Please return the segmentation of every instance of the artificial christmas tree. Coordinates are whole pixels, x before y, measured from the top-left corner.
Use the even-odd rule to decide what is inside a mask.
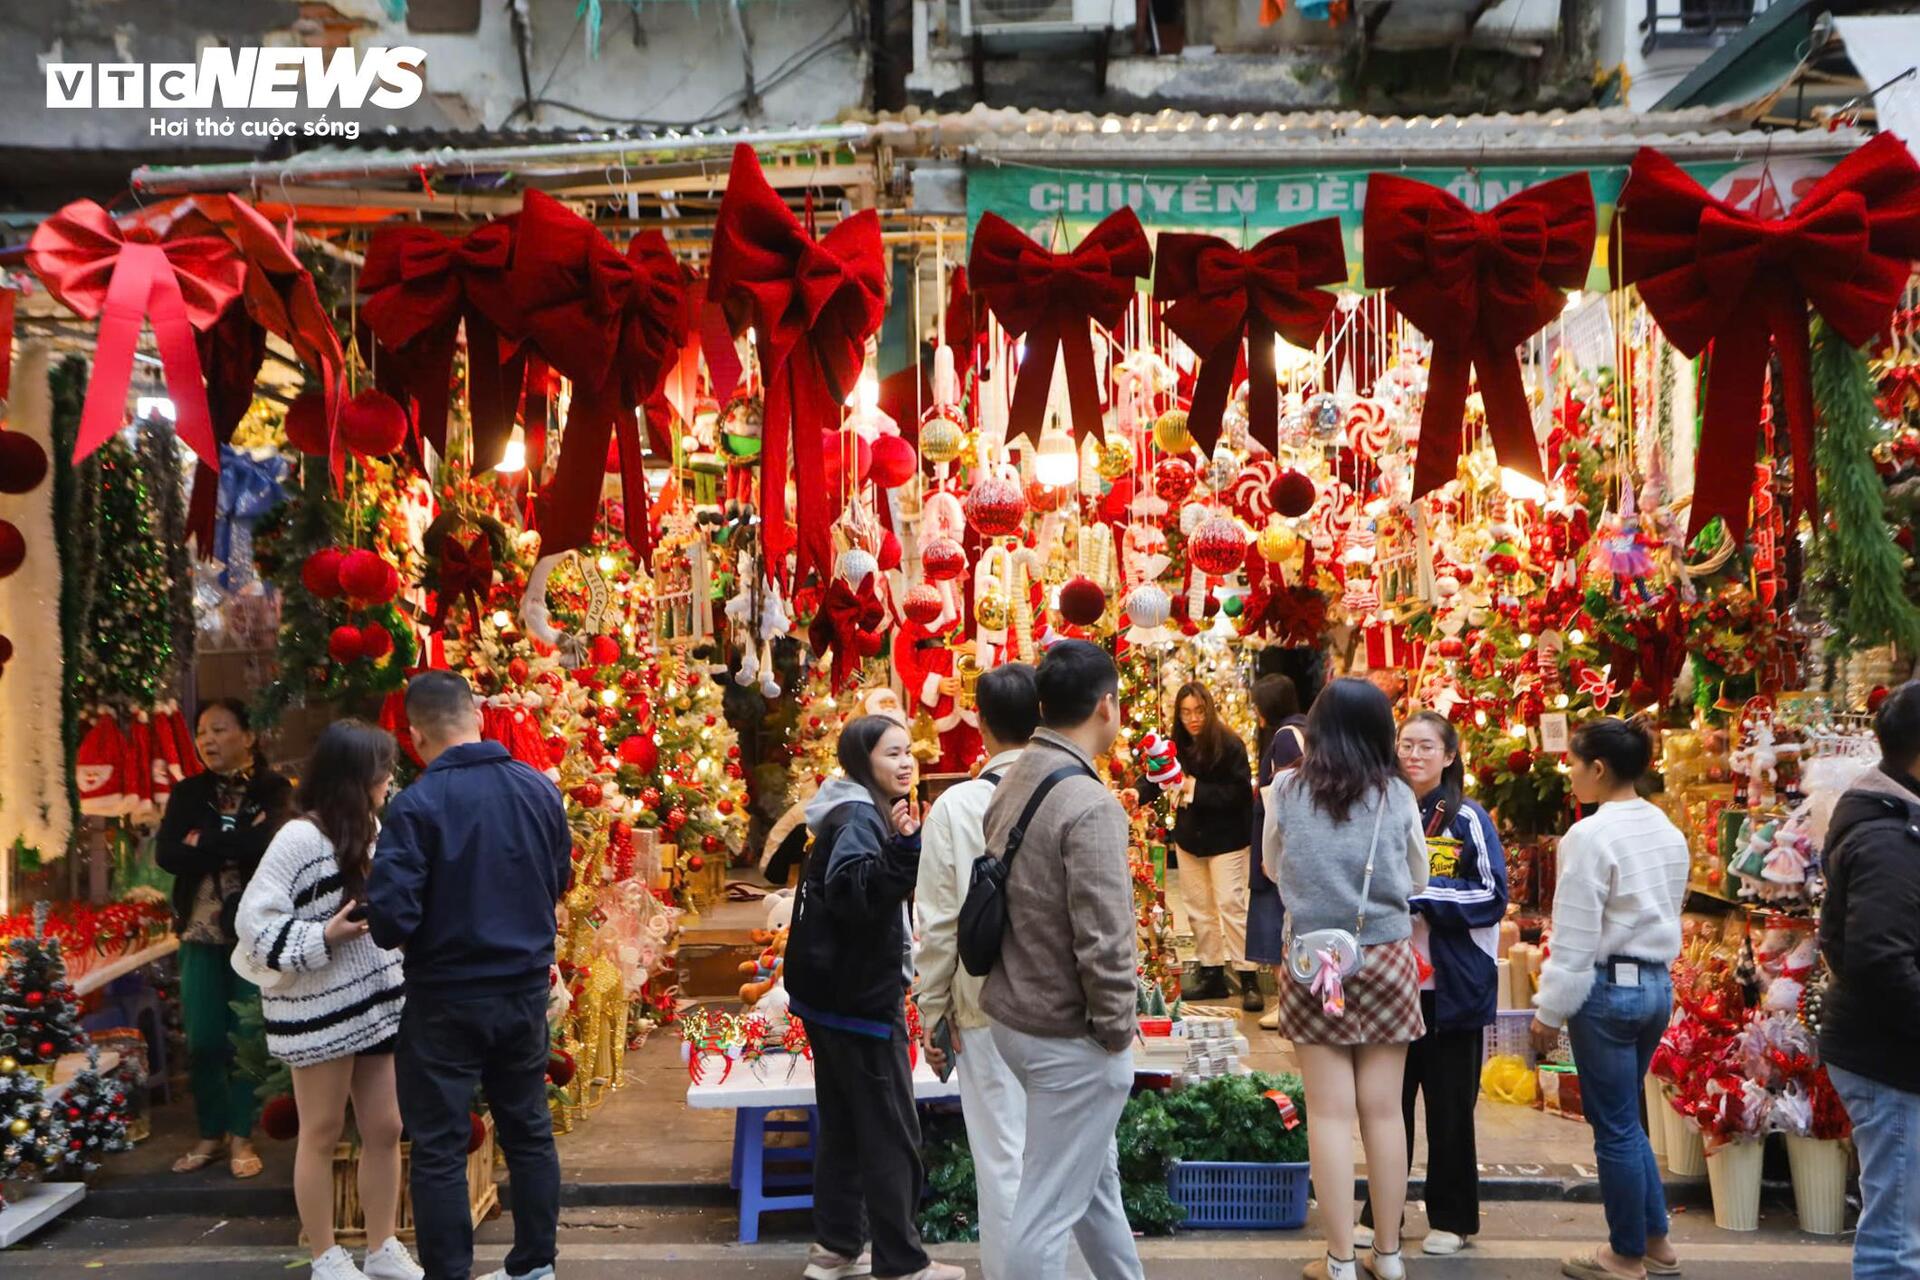
[[[63,1125],[65,1141],[64,1169],[73,1176],[84,1176],[98,1168],[104,1156],[132,1149],[128,1136],[130,1111],[128,1095],[116,1082],[100,1074],[98,1049],[89,1047],[87,1066],[74,1077],[64,1094],[51,1104],[55,1119]]]
[[[43,1176],[61,1165],[67,1142],[63,1125],[54,1109],[45,1101],[43,1082],[27,1072],[24,1064],[8,1054],[0,1053],[0,1186],[31,1176]]]
[[[78,1019],[78,998],[67,980],[59,940],[46,935],[47,904],[41,903],[36,906],[34,936],[10,940],[10,958],[0,989],[0,1056],[11,1058],[49,1079],[52,1065],[61,1055],[85,1047],[87,1040]]]

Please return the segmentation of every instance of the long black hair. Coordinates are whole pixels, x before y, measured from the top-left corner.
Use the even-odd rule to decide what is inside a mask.
[[[1336,822],[1346,822],[1356,804],[1377,791],[1384,791],[1399,775],[1396,752],[1396,729],[1391,704],[1385,693],[1367,681],[1346,676],[1329,684],[1320,694],[1309,713],[1306,734],[1313,747],[1297,771],[1314,804]]]
[[[871,756],[881,740],[889,730],[906,731],[898,721],[888,716],[866,715],[850,721],[841,731],[836,747],[837,760],[846,776],[866,790],[884,819],[889,812],[893,802],[880,788],[874,775]]]
[[[301,777],[295,804],[325,835],[334,848],[337,865],[351,897],[364,889],[377,827],[372,788],[394,770],[397,744],[387,731],[362,720],[347,718],[330,723],[317,739]]]
[[[1462,808],[1464,796],[1464,764],[1460,752],[1460,740],[1456,727],[1444,716],[1429,709],[1411,714],[1401,727],[1401,731],[1416,724],[1428,726],[1439,736],[1443,750],[1452,758],[1443,768],[1438,785],[1438,811],[1435,829],[1443,832]]]
[[[1222,719],[1211,691],[1200,681],[1190,681],[1180,687],[1175,697],[1173,739],[1177,755],[1188,762],[1190,767],[1209,768],[1219,763],[1229,751],[1235,736]],[[1189,733],[1179,710],[1191,698],[1198,700],[1204,712],[1204,722],[1198,734]]]
[[[1299,698],[1296,685],[1290,677],[1279,673],[1272,673],[1258,677],[1252,686],[1251,696],[1260,721],[1260,741],[1263,755],[1286,720],[1299,714]]]

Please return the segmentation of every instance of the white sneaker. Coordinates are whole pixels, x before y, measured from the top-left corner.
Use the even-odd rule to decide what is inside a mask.
[[[551,1265],[546,1265],[524,1275],[516,1275],[508,1271],[503,1267],[480,1278],[480,1280],[553,1280],[555,1272]]]
[[[855,1277],[871,1276],[871,1250],[864,1250],[856,1257],[851,1258],[837,1253],[815,1242],[809,1247],[808,1263],[804,1273],[805,1280],[851,1280]]]
[[[1358,1248],[1371,1248],[1374,1242],[1374,1233],[1371,1227],[1361,1224],[1356,1224],[1353,1229],[1352,1237],[1354,1246]]]
[[[345,1249],[337,1245],[311,1261],[311,1280],[367,1280],[366,1276],[354,1263]]]
[[[1363,1264],[1364,1272],[1377,1280],[1404,1280],[1407,1274],[1400,1251],[1384,1254],[1368,1249]]]
[[[1458,1253],[1467,1245],[1467,1239],[1455,1233],[1431,1228],[1423,1241],[1422,1252],[1431,1256],[1450,1256]]]
[[[1275,1004],[1258,1019],[1258,1026],[1264,1030],[1277,1032],[1279,1028],[1280,1009],[1277,997]]]
[[[900,1278],[902,1280],[967,1280],[967,1274],[963,1268],[939,1262],[930,1262],[928,1266],[908,1276]]]
[[[402,1243],[396,1238],[389,1238],[377,1249],[370,1249],[361,1268],[368,1280],[423,1280],[425,1272],[411,1257]]]

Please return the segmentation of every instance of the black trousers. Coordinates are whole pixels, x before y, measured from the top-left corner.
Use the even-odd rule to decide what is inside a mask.
[[[807,1028],[816,1070],[819,1134],[814,1163],[814,1212],[817,1243],[845,1257],[855,1257],[871,1241],[874,1277],[908,1277],[929,1265],[915,1222],[924,1176],[904,1025],[897,1023],[889,1040],[838,1031],[811,1022]]]
[[[409,990],[396,1051],[397,1094],[411,1146],[410,1187],[419,1261],[429,1280],[470,1280],[473,1247],[466,1172],[471,1113],[477,1090],[482,1088],[510,1174],[514,1243],[505,1263],[509,1275],[524,1275],[555,1262],[560,1178],[545,1085],[549,1048],[545,986],[519,994],[458,998]]]
[[[1427,1146],[1425,1198],[1430,1226],[1465,1237],[1477,1234],[1480,1226],[1477,1156],[1474,1125],[1483,1053],[1483,1031],[1433,1031],[1409,1045],[1403,1087],[1403,1112],[1410,1158],[1414,1143],[1416,1097],[1425,1091]],[[1422,992],[1422,1011],[1430,1027],[1434,1018],[1434,995]],[[1362,1223],[1373,1226],[1371,1202],[1362,1213]]]

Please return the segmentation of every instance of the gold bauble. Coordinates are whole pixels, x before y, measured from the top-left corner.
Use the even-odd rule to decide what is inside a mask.
[[[961,424],[941,411],[937,411],[921,425],[919,440],[920,454],[928,461],[935,464],[950,463],[961,456],[965,447],[966,432]]]
[[[1155,444],[1164,453],[1171,455],[1184,455],[1194,447],[1194,441],[1188,429],[1188,412],[1174,408],[1164,413],[1154,422],[1153,433]]]
[[[9,1126],[9,1132],[16,1137],[23,1136],[28,1132],[30,1127],[28,1122],[24,1119],[15,1119]]]
[[[977,601],[975,609],[976,619],[980,626],[989,630],[1000,630],[1005,628],[1010,618],[1009,604],[1003,592],[997,591],[988,591]]]
[[[0,1075],[10,1074],[19,1069],[19,1063],[12,1056],[0,1057]]]
[[[1099,451],[1097,469],[1100,476],[1109,480],[1114,480],[1126,475],[1132,470],[1135,464],[1134,448],[1124,439],[1115,437],[1107,440]]]
[[[1257,545],[1260,554],[1269,563],[1281,563],[1298,555],[1301,542],[1299,535],[1290,527],[1276,522],[1268,525],[1259,535]]]

